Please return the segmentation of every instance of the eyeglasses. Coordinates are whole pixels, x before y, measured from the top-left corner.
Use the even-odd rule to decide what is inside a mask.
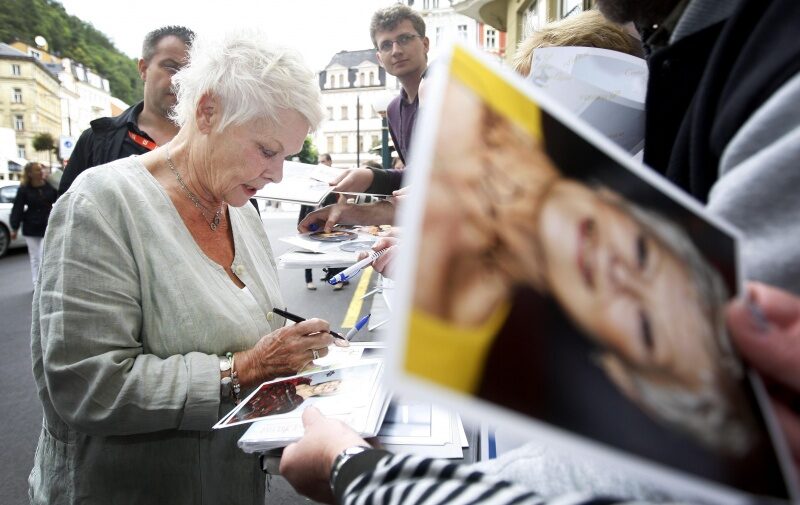
[[[421,37],[420,35],[407,33],[406,34],[402,34],[395,40],[384,40],[379,46],[379,51],[383,53],[387,53],[391,52],[395,43],[397,43],[400,47],[404,47],[408,45],[413,39],[417,37]]]

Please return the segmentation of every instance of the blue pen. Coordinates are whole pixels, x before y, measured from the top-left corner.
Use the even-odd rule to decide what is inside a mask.
[[[345,339],[349,341],[353,336],[365,326],[370,318],[371,314],[368,314],[362,318],[357,322],[355,326],[348,331],[345,336]]]
[[[393,245],[389,247],[378,251],[373,251],[365,258],[357,262],[343,271],[330,278],[328,282],[332,285],[335,285],[341,282],[348,280],[356,275],[364,268],[370,265],[374,261],[394,247]]]

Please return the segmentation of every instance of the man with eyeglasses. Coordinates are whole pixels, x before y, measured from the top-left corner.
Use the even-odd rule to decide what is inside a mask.
[[[104,117],[92,121],[89,128],[81,134],[62,176],[59,188],[59,194],[65,193],[79,174],[88,168],[100,165],[133,155],[143,154],[171,140],[178,131],[177,125],[169,119],[169,114],[176,101],[171,82],[172,76],[186,64],[194,33],[187,28],[179,26],[165,26],[147,34],[143,43],[142,56],[138,63],[138,69],[144,84],[144,100],[131,107],[117,117]]]
[[[387,111],[389,131],[399,157],[406,165],[416,115],[419,104],[418,91],[427,67],[427,56],[429,49],[429,39],[425,36],[426,28],[423,18],[414,10],[402,3],[375,11],[370,26],[370,35],[377,52],[378,61],[388,74],[396,77],[401,85],[401,92],[389,105]],[[401,187],[402,171],[392,169],[384,170],[360,167],[346,171],[340,180],[335,181],[337,191],[363,192],[381,194],[389,194]]]

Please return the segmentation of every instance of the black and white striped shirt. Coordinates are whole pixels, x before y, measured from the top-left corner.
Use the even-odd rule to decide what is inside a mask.
[[[469,504],[507,505],[516,504],[526,504],[591,505],[622,505],[624,500],[593,496],[587,493],[576,493],[546,500],[533,491],[471,469],[466,466],[448,461],[405,455],[395,455],[381,450],[371,450],[354,456],[344,464],[337,477],[335,492],[337,502],[343,505],[372,504],[446,504],[450,505]]]

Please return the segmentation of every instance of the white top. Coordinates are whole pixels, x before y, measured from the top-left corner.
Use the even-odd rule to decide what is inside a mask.
[[[172,504],[263,503],[264,478],[255,457],[242,454],[235,442],[244,430],[235,428],[210,432],[210,427],[233,405],[220,401],[219,355],[251,348],[262,337],[285,323],[270,313],[273,306],[283,306],[271,248],[254,207],[228,208],[236,253],[231,267],[251,292],[247,294],[233,283],[223,268],[203,254],[163,189],[135,156],[85,171],[54,206],[46,235],[40,286],[33,299],[32,346],[35,379],[46,417],[30,480],[34,503],[168,503]]]

